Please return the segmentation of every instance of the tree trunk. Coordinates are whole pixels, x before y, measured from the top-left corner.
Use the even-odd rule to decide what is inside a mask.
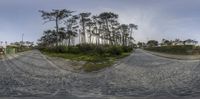
[[[81,17],[82,19],[82,29],[83,27],[82,33],[82,37],[83,35],[82,39],[82,43],[86,43],[85,28],[85,22],[83,17]]]
[[[55,23],[56,21],[56,46],[58,46],[59,37],[59,33],[58,35],[59,31],[58,29],[59,29],[58,23],[58,19],[57,17]]]
[[[110,44],[113,45],[112,43],[110,29],[109,31],[108,19],[106,17],[106,24],[108,35],[108,39]]]

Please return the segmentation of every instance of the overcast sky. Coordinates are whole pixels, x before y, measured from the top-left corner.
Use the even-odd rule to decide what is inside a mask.
[[[70,10],[74,10],[78,12],[91,12],[95,14],[106,11],[111,11],[119,14],[119,21],[122,23],[133,23],[139,25],[139,30],[135,31],[134,37],[138,41],[146,41],[152,39],[161,40],[162,38],[171,39],[179,38],[183,39],[187,39],[189,38],[200,41],[200,12],[199,14],[200,8],[200,0],[0,0],[0,41],[5,41],[12,42],[21,40],[21,34],[24,33],[25,35],[24,40],[36,41],[40,37],[45,29],[49,28],[49,24],[43,25],[43,21],[40,14],[37,10],[45,10],[49,11],[52,9],[61,9],[65,8]]]

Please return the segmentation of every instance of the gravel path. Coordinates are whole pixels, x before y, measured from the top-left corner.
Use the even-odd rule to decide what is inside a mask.
[[[200,90],[200,61],[196,60],[181,60],[169,59],[156,56],[152,55],[141,50],[137,50],[127,58],[123,59],[113,66],[104,70],[98,72],[88,73],[79,73],[67,68],[72,66],[68,62],[64,62],[60,65],[61,60],[51,59],[47,58],[38,51],[34,49],[34,51],[25,52],[18,56],[14,55],[8,56],[4,56],[3,60],[0,60],[0,97],[6,97],[10,96],[19,97],[62,97],[72,97],[72,99],[83,97],[87,97],[86,99],[89,99],[88,97],[94,97],[90,99],[102,99],[102,98],[111,99],[121,99],[122,97],[126,99],[170,99],[178,99],[176,98],[185,99],[195,98],[198,99]]]

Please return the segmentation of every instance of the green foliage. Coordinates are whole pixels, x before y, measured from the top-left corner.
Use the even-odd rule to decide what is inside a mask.
[[[122,46],[123,52],[131,52],[133,49],[131,46]]]
[[[108,49],[108,53],[111,55],[121,55],[123,51],[122,47],[118,46],[112,46]]]
[[[108,67],[112,65],[112,62],[96,63],[93,63],[90,62],[86,63],[83,67],[84,71],[88,72],[97,71],[104,68]]]
[[[154,40],[149,40],[147,43],[147,44],[149,47],[153,47],[158,46],[158,41]]]
[[[90,72],[99,70],[106,67],[111,66],[116,59],[119,59],[128,56],[133,49],[132,47],[124,46],[117,46],[103,45],[99,45],[97,46],[93,44],[80,44],[82,45],[72,46],[67,47],[65,46],[61,46],[46,48],[41,49],[43,53],[49,56],[55,57],[59,57],[72,60],[82,61],[86,61],[87,63],[83,66],[83,70],[87,72]]]
[[[62,53],[66,53],[68,51],[66,46],[59,46],[55,47],[51,47],[50,50],[52,52]]]
[[[161,52],[173,54],[181,54],[185,55],[194,54],[195,49],[194,51],[195,47],[194,45],[177,45],[175,46],[166,46],[158,47],[154,47],[144,48],[147,50],[159,52]],[[199,52],[199,49],[198,50]]]
[[[95,50],[96,53],[102,56],[107,52],[107,51],[106,47],[101,46],[97,46]]]
[[[94,51],[96,46],[93,44],[80,44],[76,46],[80,49],[80,51],[83,53],[90,53]]]
[[[68,50],[67,53],[77,54],[81,53],[81,51],[78,47],[74,46],[70,46],[69,48],[68,46]]]
[[[73,11],[65,9],[54,9],[50,11],[46,11],[40,10],[41,16],[45,23],[52,22],[54,22],[55,28],[51,29],[50,28],[46,31],[44,31],[44,33],[42,37],[38,40],[38,45],[41,46],[47,46],[45,47],[53,46],[57,45],[56,46],[60,45],[60,42],[65,41],[69,41],[67,42],[63,42],[63,45],[74,45],[74,41],[77,36],[79,35],[80,39],[80,44],[87,45],[85,46],[79,46],[79,47],[83,48],[83,52],[87,52],[89,51],[84,51],[93,46],[92,44],[89,45],[84,43],[94,43],[97,45],[101,44],[118,45],[122,45],[126,46],[129,45],[129,46],[133,45],[134,38],[133,36],[134,30],[138,30],[138,25],[132,24],[134,23],[126,24],[120,24],[120,22],[118,22],[119,15],[113,12],[103,12],[96,15],[91,14],[93,13],[88,12],[84,12],[77,15]],[[96,49],[101,53],[102,53],[103,50]],[[88,40],[86,40],[86,35],[89,35]],[[82,34],[80,35],[79,33],[78,35],[78,31]],[[94,37],[96,41],[92,40]]]
[[[130,52],[134,49],[130,46],[117,46],[101,45],[97,46],[93,44],[80,44],[82,45],[72,46],[68,46],[70,47],[64,46],[57,46],[45,48],[40,48],[40,50],[47,52],[61,53],[65,53],[80,54],[90,54],[103,56],[108,55],[112,56],[112,55],[116,56],[114,55],[120,55],[125,52]]]

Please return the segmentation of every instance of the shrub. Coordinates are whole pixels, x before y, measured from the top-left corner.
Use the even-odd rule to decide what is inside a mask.
[[[67,53],[68,50],[66,46],[56,46],[58,47],[53,47],[52,50],[53,52],[62,53]]]
[[[88,53],[89,51],[89,53],[93,51],[94,51],[95,46],[92,44],[80,44],[76,46],[80,49],[80,51],[84,53]]]
[[[175,46],[168,46],[154,47],[144,48],[147,50],[159,52],[161,52],[173,54],[192,54],[195,47],[194,45],[177,45]]]
[[[68,53],[79,54],[81,52],[79,48],[75,46],[71,47],[68,47],[68,52],[67,50]]]
[[[117,46],[111,46],[108,51],[108,53],[111,55],[115,55],[113,56],[117,55],[121,55],[123,51],[121,47]]]
[[[39,49],[46,52],[50,52],[61,53],[67,53],[67,47],[65,46],[58,46],[56,47],[55,45],[55,47],[41,48]]]
[[[133,49],[131,46],[122,46],[123,52],[131,52]]]
[[[47,52],[61,53],[65,53],[80,54],[96,55],[99,56],[115,56],[120,55],[124,52],[130,52],[134,49],[130,46],[119,46],[103,45],[87,44],[78,44],[80,45],[72,46],[68,46],[70,47],[64,46],[59,46],[55,47],[57,46],[46,48],[41,48],[40,50]]]
[[[105,47],[101,46],[97,46],[99,47],[96,47],[95,52],[100,55],[103,55],[107,52]]]

